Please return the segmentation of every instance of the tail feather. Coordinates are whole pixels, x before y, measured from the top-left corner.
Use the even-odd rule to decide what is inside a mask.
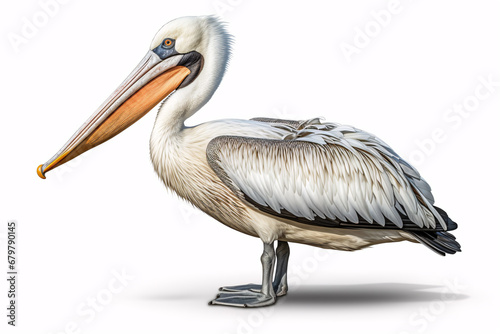
[[[461,251],[461,246],[456,240],[455,236],[451,233],[447,232],[458,228],[458,225],[452,220],[448,217],[447,213],[443,210],[437,207],[435,207],[436,210],[441,216],[447,225],[447,231],[422,231],[409,231],[417,240],[435,252],[443,256],[447,254],[454,254]]]
[[[436,235],[437,235],[436,242],[440,244],[445,247],[449,248],[457,252],[458,252],[462,249],[460,249],[460,245],[456,240],[456,239],[451,233],[447,232],[437,232]]]

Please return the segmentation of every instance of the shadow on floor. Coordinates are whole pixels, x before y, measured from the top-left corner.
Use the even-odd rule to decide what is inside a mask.
[[[425,285],[398,283],[376,283],[374,284],[340,285],[303,285],[289,292],[287,296],[281,297],[278,301],[284,305],[305,304],[315,305],[330,304],[370,304],[412,302],[427,302],[439,300],[462,300],[470,297],[464,294],[455,293],[449,288],[445,286],[433,285]]]
[[[278,304],[291,306],[295,305],[303,307],[305,305],[311,306],[330,305],[357,305],[395,303],[428,302],[440,300],[451,301],[463,300],[469,298],[467,294],[456,293],[444,285],[425,285],[401,283],[371,283],[369,284],[335,285],[302,285],[291,290],[287,295],[278,299]],[[178,291],[174,293],[142,294],[135,298],[145,300],[155,300],[159,301],[166,300],[180,300],[198,302],[200,296],[207,294],[198,289],[198,293],[193,291],[185,290]],[[214,289],[214,298],[218,291]]]

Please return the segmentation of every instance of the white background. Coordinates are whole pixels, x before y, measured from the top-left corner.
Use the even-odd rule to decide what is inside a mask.
[[[498,326],[499,303],[499,152],[499,85],[466,118],[446,111],[455,105],[473,101],[481,77],[500,81],[500,7],[496,1],[457,1],[401,0],[399,11],[392,20],[348,61],[341,49],[342,43],[353,45],[357,29],[376,28],[371,12],[388,8],[388,1],[259,1],[255,0],[187,1],[68,1],[45,23],[41,6],[36,0],[3,1],[0,10],[1,76],[0,177],[1,266],[6,273],[5,236],[7,220],[16,219],[19,225],[19,276],[18,327],[6,326],[6,280],[0,283],[1,333],[186,333],[274,333],[278,332],[393,333],[493,332]],[[439,257],[421,245],[406,243],[381,245],[358,252],[321,251],[301,245],[291,245],[290,272],[291,292],[274,306],[258,310],[208,306],[219,286],[260,281],[261,241],[233,231],[195,210],[165,190],[150,164],[148,144],[156,109],[117,137],[39,180],[35,168],[49,159],[125,77],[143,57],[155,32],[165,23],[179,16],[210,14],[221,13],[236,41],[229,71],[214,98],[188,124],[220,118],[245,118],[264,116],[301,119],[323,116],[329,121],[350,124],[378,135],[404,157],[414,163],[432,187],[437,203],[460,225],[454,233],[464,248],[460,255]],[[40,28],[15,49],[9,39],[37,17]],[[124,271],[133,278],[117,293],[108,292],[116,271]],[[105,305],[91,318],[87,300],[98,297]],[[437,130],[439,143],[428,143]],[[426,153],[417,143],[427,142]]]

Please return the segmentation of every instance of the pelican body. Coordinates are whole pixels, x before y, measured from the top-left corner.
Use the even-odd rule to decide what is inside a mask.
[[[38,175],[44,179],[46,173],[118,134],[136,121],[162,101],[150,140],[150,152],[155,171],[166,186],[207,214],[230,228],[262,240],[264,248],[262,256],[262,283],[223,287],[211,304],[247,307],[270,305],[287,293],[287,267],[289,255],[289,241],[328,249],[352,251],[380,243],[404,241],[419,242],[441,255],[453,254],[461,250],[450,231],[458,227],[444,211],[435,206],[430,187],[415,169],[376,136],[350,126],[321,122],[318,118],[300,121],[265,118],[255,118],[250,120],[228,119],[209,122],[188,128],[183,123],[208,102],[222,80],[230,55],[231,37],[219,20],[211,16],[180,18],[165,24],[156,35],[146,56],[118,88],[51,159],[38,167]]]

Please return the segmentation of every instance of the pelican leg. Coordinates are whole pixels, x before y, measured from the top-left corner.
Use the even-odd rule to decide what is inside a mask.
[[[276,271],[272,285],[277,297],[283,296],[287,294],[288,287],[287,280],[287,270],[288,262],[290,251],[288,243],[284,241],[278,241],[278,245],[276,249],[277,262],[276,267]],[[231,292],[248,290],[255,291],[262,291],[262,285],[249,283],[249,284],[222,287],[218,290],[222,291]]]
[[[276,257],[275,251],[272,243],[264,243],[264,250],[261,257],[262,269],[262,283],[260,291],[252,288],[253,287],[260,287],[257,285],[250,284],[246,287],[252,286],[248,289],[244,289],[224,290],[217,295],[216,299],[212,300],[209,304],[214,305],[222,305],[242,307],[257,307],[270,305],[276,303],[276,294],[274,290],[272,279],[274,269],[274,265]]]
[[[276,250],[277,258],[276,274],[273,283],[273,287],[275,292],[277,296],[282,296],[286,295],[288,290],[287,277],[287,272],[288,262],[290,251],[288,243],[284,241],[278,241],[278,246]]]

